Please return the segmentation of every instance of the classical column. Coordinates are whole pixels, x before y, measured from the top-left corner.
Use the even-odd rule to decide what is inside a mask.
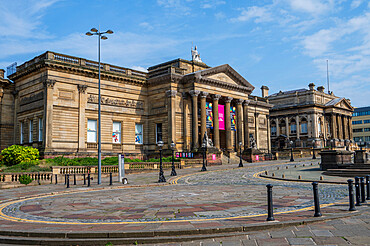
[[[193,149],[198,149],[199,147],[198,128],[198,96],[200,93],[200,91],[196,90],[192,90],[189,92],[192,98],[192,145]]]
[[[269,115],[266,115],[267,125],[267,141],[268,153],[271,153],[271,134],[270,123],[270,119]]]
[[[344,139],[348,139],[348,128],[347,121],[347,117],[343,115],[342,117],[343,129],[343,135]]]
[[[299,117],[297,114],[296,119],[296,129],[297,139],[300,139],[300,126]]]
[[[242,127],[243,115],[242,103],[245,101],[243,99],[239,99],[235,102],[237,102],[237,137],[237,142],[236,147],[237,145],[237,151],[241,150],[240,149],[239,144],[239,142],[242,142],[243,145],[243,131]]]
[[[336,124],[337,122],[338,134],[338,139],[343,139],[342,130],[342,123],[340,114],[337,114],[337,120]]]
[[[220,143],[219,124],[219,117],[218,106],[219,98],[222,96],[220,95],[216,94],[212,96],[213,102],[212,111],[213,109],[213,127],[214,135],[213,133],[214,139],[213,138],[214,146],[218,149],[220,149]]]
[[[206,131],[206,97],[207,97],[209,93],[205,92],[202,92],[200,96],[200,100],[201,114],[201,141],[203,141],[203,138]]]
[[[259,142],[259,113],[256,112],[255,115],[255,136],[256,148],[259,148],[260,147]]]
[[[337,137],[336,119],[336,117],[334,113],[332,113],[331,116],[331,133],[332,139],[336,139]]]
[[[171,149],[171,146],[172,140],[175,144],[176,142],[176,114],[175,103],[177,92],[176,90],[167,90],[166,93],[166,95],[168,99],[168,142],[168,148]]]
[[[183,107],[183,150],[187,151],[189,150],[188,147],[189,143],[188,138],[188,122],[189,104],[187,98],[188,98],[188,94],[185,92],[182,93]]]
[[[232,151],[231,134],[231,123],[230,108],[230,104],[233,99],[232,97],[226,97],[225,100],[225,118],[226,142],[226,147],[227,151]]]
[[[85,124],[85,112],[87,101],[87,95],[86,93],[87,85],[78,85],[79,97],[79,105],[78,112],[79,110],[78,121],[78,151],[83,151],[86,149],[85,144],[85,135],[86,131]]]
[[[249,100],[245,100],[243,106],[243,110],[244,110],[243,114],[244,118],[244,147],[245,149],[250,147],[249,138],[249,127],[248,110],[248,105],[250,101]]]
[[[43,132],[45,143],[45,149],[46,151],[51,148],[52,148],[53,132],[53,91],[55,83],[55,80],[51,80],[47,79],[43,81],[43,82],[45,90],[44,100],[45,98],[44,107],[44,116],[45,114],[44,121],[44,134]]]
[[[315,139],[318,137],[317,131],[318,133],[318,126],[317,128],[318,123],[317,116],[314,112],[314,114],[312,114],[312,138]]]
[[[349,139],[352,140],[353,140],[353,136],[352,123],[352,116],[350,116],[348,117],[348,121],[349,129],[348,127],[349,133]]]
[[[289,121],[288,117],[285,117],[286,131],[286,135],[288,139],[290,136]]]

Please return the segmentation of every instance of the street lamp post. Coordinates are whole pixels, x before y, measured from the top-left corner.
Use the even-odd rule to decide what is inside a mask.
[[[174,159],[174,155],[176,144],[172,141],[171,145],[172,151],[172,170],[170,176],[177,176],[177,174],[175,168]]]
[[[242,143],[240,140],[239,144],[240,154],[240,160],[238,168],[239,167],[243,167],[242,158]]]
[[[98,37],[98,75],[99,79],[98,80],[98,184],[101,184],[101,75],[100,54],[100,39],[105,40],[108,38],[102,34],[113,34],[113,30],[108,30],[104,32],[100,32],[100,28],[99,26],[99,30],[95,28],[92,28],[89,33],[88,31],[85,35],[90,36],[97,35]]]
[[[313,155],[312,159],[316,159],[315,150],[315,146],[316,140],[312,140],[313,148]]]
[[[162,162],[162,148],[164,144],[163,141],[158,141],[157,144],[159,148],[160,154],[160,163],[159,178],[158,182],[160,183],[162,182],[166,182],[166,180],[164,176]]]
[[[294,162],[293,153],[293,141],[288,142],[290,143],[291,147],[291,156],[290,161],[293,162]]]

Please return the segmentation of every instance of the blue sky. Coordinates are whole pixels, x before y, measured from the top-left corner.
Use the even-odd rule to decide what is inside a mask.
[[[337,95],[351,99],[353,107],[370,106],[370,2],[366,0],[277,0],[270,1],[256,0],[223,1],[219,0],[88,0],[84,1],[62,0],[0,0],[0,67],[4,68],[14,62],[20,64],[48,50],[97,60],[97,39],[83,35],[92,28],[100,25],[102,30],[112,29],[115,33],[102,43],[102,61],[108,63],[136,69],[144,69],[150,66],[176,58],[191,59],[190,53],[192,42],[197,46],[203,61],[211,67],[228,63],[257,88],[252,94],[259,95],[261,85],[269,85],[270,93],[299,88],[306,88],[310,82],[327,87],[326,82],[326,60],[329,59],[330,89]]]

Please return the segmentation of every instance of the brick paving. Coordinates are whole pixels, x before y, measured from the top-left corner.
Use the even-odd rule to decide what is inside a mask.
[[[2,190],[0,197],[3,214],[0,218],[0,231],[59,232],[77,231],[82,232],[122,232],[192,230],[210,228],[231,228],[297,221],[307,221],[313,219],[313,210],[303,210],[312,206],[312,185],[308,183],[287,182],[257,178],[252,175],[257,172],[276,169],[277,166],[283,167],[294,164],[279,161],[273,162],[246,164],[244,168],[235,168],[238,164],[213,167],[208,167],[209,172],[200,172],[196,169],[185,169],[177,170],[178,176],[187,175],[177,181],[177,185],[157,184],[158,173],[128,174],[129,186],[120,186],[117,182],[110,188],[107,180],[103,179],[103,185],[98,186],[94,184],[89,188],[80,184],[67,190],[63,184],[53,184]],[[222,245],[341,245],[343,240],[347,244],[368,239],[370,243],[368,206],[361,206],[362,214],[353,217],[321,222],[306,226],[297,226],[291,228],[251,233],[239,237],[198,241],[192,242],[201,245],[219,245],[222,239]],[[327,217],[345,214],[348,207],[346,203],[347,189],[346,185],[320,184],[319,192],[321,204],[337,203],[337,205],[322,208],[322,213]],[[273,184],[274,216],[277,222],[266,222],[266,185],[269,183]],[[312,160],[303,160],[300,162],[308,164]],[[361,224],[361,227],[354,227],[353,224]],[[166,171],[166,176],[171,171]]]

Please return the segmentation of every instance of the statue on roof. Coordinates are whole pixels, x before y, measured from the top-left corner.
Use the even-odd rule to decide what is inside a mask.
[[[200,55],[197,50],[197,46],[195,46],[194,50],[192,46],[191,52],[192,56],[192,61],[201,62],[202,62],[201,57],[200,59]]]

